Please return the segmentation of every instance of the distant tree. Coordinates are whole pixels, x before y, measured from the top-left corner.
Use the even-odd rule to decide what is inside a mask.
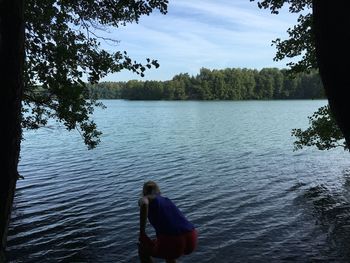
[[[318,99],[324,97],[324,93],[323,90],[320,90],[316,88],[315,87],[323,86],[321,84],[321,80],[318,74],[302,74],[301,77],[300,82],[301,90],[303,90],[303,97],[306,97],[314,99]],[[327,114],[331,112],[329,111],[324,113]],[[331,120],[334,121],[334,119]]]
[[[163,85],[164,97],[164,99],[168,100],[172,100],[174,99],[174,95],[175,89],[173,84],[172,81],[165,81]]]
[[[257,82],[256,88],[256,92],[258,96],[259,99],[271,99],[273,98],[274,90],[274,84],[273,69],[263,68],[259,73],[256,78],[256,84]]]
[[[190,91],[189,84],[190,77],[188,73],[183,74],[182,72],[181,74],[175,75],[172,80],[174,83],[175,92],[174,97],[175,99],[180,100],[187,99],[187,95],[185,94],[189,94]]]
[[[217,70],[210,70],[202,68],[199,74],[192,76],[188,74],[181,74],[174,76],[173,80],[163,81],[147,81],[131,80],[127,82],[102,82],[97,84],[89,85],[89,93],[91,97],[102,99],[157,100],[184,100],[188,99],[193,100],[236,100],[259,99],[311,99],[323,97],[322,86],[318,74],[314,71],[307,73],[297,73],[292,80],[289,75],[285,74],[285,70],[280,70],[276,68],[265,68],[259,71],[246,69],[234,68],[229,68]]]
[[[226,99],[233,100],[239,100],[243,99],[242,95],[243,91],[243,74],[241,69],[237,69],[233,68],[232,69],[228,68],[223,70],[224,79],[226,92]]]
[[[254,97],[254,88],[256,84],[255,80],[254,75],[257,74],[257,70],[246,69],[246,68],[242,70],[242,81],[241,79],[242,84],[242,88],[241,95],[243,99],[253,99]]]
[[[1,138],[4,143],[1,148],[2,154],[0,172],[0,261],[3,261],[6,238],[6,231],[9,219],[18,174],[17,169],[20,149],[21,133],[21,127],[35,129],[46,124],[49,117],[53,118],[64,124],[68,130],[78,129],[88,147],[93,149],[99,141],[100,132],[96,128],[96,124],[89,118],[95,106],[100,105],[93,100],[85,100],[89,89],[84,81],[85,77],[91,83],[96,83],[108,73],[118,72],[124,69],[132,71],[142,76],[147,68],[159,66],[157,61],[148,59],[145,64],[134,61],[124,51],[109,52],[101,48],[100,41],[117,42],[105,36],[105,32],[100,32],[111,27],[118,27],[133,22],[137,23],[142,15],[148,15],[157,8],[164,15],[167,11],[168,0],[96,1],[89,1],[28,0],[1,0],[0,5],[0,70],[2,86],[1,106],[2,118]]]
[[[281,93],[280,91],[280,96],[283,98],[289,97],[290,98],[295,99],[295,94],[298,87],[299,86],[300,78],[299,78],[295,76],[292,77],[290,74],[288,74],[287,70],[283,70],[282,72],[284,76],[284,84],[283,82],[284,89]]]
[[[278,70],[277,68],[273,68],[270,73],[272,78],[273,78],[273,88],[274,86],[273,93],[273,98],[276,99],[280,99],[281,97],[281,93],[283,92],[284,88],[283,83],[284,85],[284,76],[282,72],[283,71]]]
[[[200,87],[201,85],[201,90],[200,97],[205,100],[209,100],[213,99],[213,96],[211,87],[212,77],[212,71],[206,68],[201,68],[200,71],[199,75],[197,77]]]
[[[344,133],[348,146],[350,143],[350,123],[348,120],[347,113],[349,109],[349,104],[345,99],[346,94],[344,90],[344,86],[349,86],[349,82],[344,68],[339,61],[349,54],[348,44],[350,35],[348,28],[348,20],[347,13],[342,9],[343,1],[294,0],[264,0],[257,3],[260,8],[270,9],[272,14],[277,14],[284,4],[289,4],[289,11],[293,13],[298,13],[303,12],[297,20],[298,24],[293,27],[288,29],[289,38],[285,40],[277,39],[272,42],[276,47],[277,51],[274,60],[278,61],[287,58],[301,57],[298,62],[289,62],[290,69],[289,73],[293,75],[297,73],[310,71],[319,68],[326,93],[330,104],[330,108],[321,108],[315,112],[313,116],[309,117],[311,126],[303,132],[299,129],[294,129],[292,135],[298,139],[295,143],[298,150],[304,146],[311,146],[315,145],[320,149],[329,149],[328,144],[329,141],[340,140],[344,139]],[[325,130],[337,127],[339,124],[341,129],[340,138],[338,132]],[[319,139],[318,144],[313,144],[315,136]],[[330,136],[334,135],[334,138],[325,138],[325,133]],[[318,125],[317,120],[322,120],[322,125]],[[327,147],[319,147],[319,145],[327,145]],[[316,97],[319,94],[311,94]],[[326,126],[323,122],[329,122]],[[334,117],[329,114],[333,112]]]
[[[187,99],[186,90],[186,85],[184,80],[179,79],[175,79],[172,81],[174,88],[174,99],[177,100],[182,100]]]
[[[143,85],[143,90],[142,99],[151,100],[158,100],[162,99],[163,91],[163,86],[162,82],[158,81],[145,81]]]

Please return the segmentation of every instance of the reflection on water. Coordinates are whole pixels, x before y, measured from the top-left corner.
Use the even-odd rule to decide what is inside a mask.
[[[308,206],[308,212],[311,212],[315,220],[315,224],[320,226],[320,227],[326,236],[327,244],[329,247],[327,259],[328,261],[332,259],[337,261],[350,262],[350,248],[349,244],[350,240],[350,199],[348,198],[350,195],[350,170],[344,170],[343,186],[336,189],[330,189],[323,185],[319,185],[305,189],[297,199],[300,205]]]
[[[25,179],[18,182],[8,241],[8,256],[11,262],[115,262],[122,263],[137,262],[138,207],[137,202],[143,182],[151,179],[158,182],[164,195],[171,198],[197,227],[199,232],[199,245],[196,252],[183,258],[182,262],[349,262],[349,190],[350,186],[349,153],[337,150],[322,152],[310,149],[297,152],[292,151],[291,129],[307,125],[307,117],[326,101],[286,101],[212,102],[146,102],[106,101],[107,111],[97,111],[95,118],[99,126],[104,132],[101,145],[93,151],[87,151],[82,144],[79,135],[65,132],[63,128],[49,129],[27,132],[23,143],[20,170]]]

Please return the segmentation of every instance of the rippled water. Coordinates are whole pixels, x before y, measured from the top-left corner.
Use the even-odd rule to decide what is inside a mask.
[[[68,132],[54,124],[48,128],[26,132],[22,147],[20,170],[25,179],[18,182],[8,240],[8,257],[11,262],[137,262],[138,200],[143,182],[151,179],[159,182],[163,194],[171,198],[197,227],[199,232],[199,244],[197,252],[183,258],[178,262],[348,262],[350,258],[350,212],[349,207],[350,171],[350,154],[341,150],[322,152],[310,149],[294,152],[290,132],[292,128],[307,126],[307,116],[327,102],[322,101],[258,101],[236,102],[154,102],[104,101],[108,109],[96,111],[95,119],[104,133],[101,144],[94,151],[87,151],[78,134]]]

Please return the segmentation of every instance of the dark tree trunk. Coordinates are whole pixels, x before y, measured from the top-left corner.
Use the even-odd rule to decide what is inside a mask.
[[[0,83],[1,87],[0,92],[1,131],[0,136],[0,149],[1,153],[0,162],[0,241],[1,248],[0,255],[0,262],[4,261],[5,250],[7,234],[7,229],[10,217],[12,204],[18,175],[17,168],[19,158],[21,135],[21,128],[20,124],[21,118],[21,103],[23,84],[24,43],[23,3],[23,0],[0,0]]]
[[[322,80],[331,109],[340,128],[344,135],[348,146],[350,146],[350,103],[349,99],[350,85],[350,71],[349,67],[350,59],[350,22],[347,1],[343,0],[313,0],[313,18],[316,47],[317,60]]]

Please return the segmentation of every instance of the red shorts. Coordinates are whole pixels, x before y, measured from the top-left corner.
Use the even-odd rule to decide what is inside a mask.
[[[197,232],[195,229],[191,231],[180,235],[170,236],[172,235],[159,235],[155,240],[151,240],[146,234],[140,236],[140,249],[151,256],[154,257],[166,259],[175,259],[183,255],[189,254],[195,250],[197,243]]]

